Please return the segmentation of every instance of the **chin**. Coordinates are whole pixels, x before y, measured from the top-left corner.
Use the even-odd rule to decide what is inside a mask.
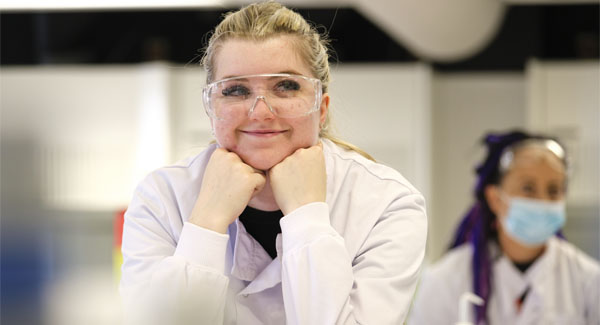
[[[244,162],[254,168],[260,170],[267,171],[287,157],[288,156],[282,157],[276,157],[272,156],[268,157],[256,157],[255,155],[248,157],[241,157]]]

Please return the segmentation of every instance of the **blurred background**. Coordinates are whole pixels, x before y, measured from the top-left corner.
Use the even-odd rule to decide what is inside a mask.
[[[0,0],[0,199],[2,324],[118,324],[120,312],[117,292],[119,257],[120,217],[140,179],[154,169],[200,151],[212,138],[200,98],[205,75],[198,61],[207,33],[220,21],[222,14],[249,2],[241,1],[134,1],[20,1]],[[558,136],[567,146],[573,162],[569,186],[566,237],[596,259],[600,258],[600,108],[599,1],[539,0],[324,0],[283,1],[329,34],[333,46],[331,91],[334,122],[339,134],[405,175],[427,198],[430,228],[426,264],[435,261],[445,251],[456,224],[472,201],[473,169],[484,153],[479,143],[484,133],[519,128]]]

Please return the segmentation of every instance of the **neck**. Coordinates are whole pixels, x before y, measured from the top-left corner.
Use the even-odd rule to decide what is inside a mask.
[[[262,190],[254,195],[251,199],[247,205],[253,208],[264,211],[276,211],[280,209],[275,200],[270,184],[270,180],[268,174],[267,175],[266,183]]]
[[[499,243],[505,255],[512,261],[516,263],[524,263],[532,261],[536,259],[544,253],[545,249],[545,245],[535,246],[527,246],[520,243],[516,241],[506,234],[502,229],[498,229],[498,237]]]

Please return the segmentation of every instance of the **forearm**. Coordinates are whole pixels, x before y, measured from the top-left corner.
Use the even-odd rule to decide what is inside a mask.
[[[393,202],[371,227],[366,238],[345,232],[344,238],[330,225],[327,204],[317,203],[304,206],[282,219],[283,263],[282,285],[288,323],[335,324],[398,324],[405,321],[415,289],[424,255],[426,234],[426,219],[422,197],[418,195],[409,195]],[[357,254],[349,253],[345,240],[361,240]]]
[[[124,258],[123,278],[121,284],[121,290],[128,324],[186,323],[188,318],[208,320],[212,324],[222,324],[228,283],[228,278],[224,273],[227,236],[214,233],[187,223],[183,228],[177,247],[170,248],[159,242],[144,248],[137,243],[148,241],[129,241],[135,237],[135,229],[125,233],[123,246]],[[171,249],[172,255],[160,255]]]
[[[327,213],[327,205],[323,203],[309,205],[302,207],[303,211],[296,211],[282,220],[283,249],[282,272],[282,288],[287,320],[287,324],[354,324],[350,299],[350,294],[353,283],[352,262],[344,245],[344,240],[329,224],[329,217]]]

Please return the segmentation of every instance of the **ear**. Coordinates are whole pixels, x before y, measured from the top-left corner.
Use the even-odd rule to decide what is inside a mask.
[[[322,126],[325,122],[327,117],[330,101],[330,97],[327,93],[323,93],[320,108],[320,125]]]
[[[487,185],[484,190],[484,195],[487,202],[489,206],[491,211],[498,217],[504,214],[506,206],[502,200],[500,190],[497,185]]]

